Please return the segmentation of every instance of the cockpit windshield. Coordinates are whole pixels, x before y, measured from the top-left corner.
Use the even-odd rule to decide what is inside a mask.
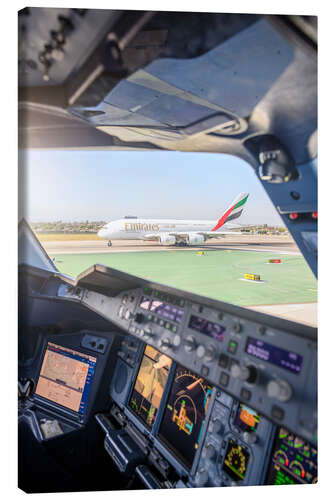
[[[74,277],[94,264],[99,263],[157,282],[205,296],[310,325],[316,325],[317,289],[316,279],[254,172],[246,162],[230,155],[202,153],[117,151],[48,151],[29,150],[22,155],[21,173],[26,189],[23,215],[32,227],[37,237],[59,271]],[[205,325],[211,334],[215,325]]]

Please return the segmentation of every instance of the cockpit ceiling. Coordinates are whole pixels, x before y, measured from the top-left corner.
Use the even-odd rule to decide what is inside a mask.
[[[310,141],[317,128],[317,67],[316,52],[289,37],[269,18],[257,16],[237,33],[198,57],[186,58],[165,57],[161,49],[152,62],[140,65],[109,88],[98,104],[87,105],[89,101],[94,102],[93,92],[84,94],[62,110],[63,118],[70,127],[80,126],[82,134],[87,134],[89,147],[101,147],[103,142],[105,147],[129,147],[192,151],[223,152],[238,155],[251,163],[251,158],[243,145],[245,139],[252,135],[269,133],[275,135],[287,146],[297,163],[303,163],[316,156],[315,141]],[[21,142],[29,147],[36,147],[36,134],[30,125],[29,114],[32,124],[40,110],[30,108],[29,95],[34,96],[32,89],[22,95],[26,115],[22,114]],[[54,118],[54,109],[44,107],[44,120],[49,123],[47,132],[43,132],[44,147],[49,147],[48,138],[56,126],[51,123]],[[57,138],[58,147],[70,147],[69,140],[60,134]],[[72,147],[80,146],[74,130]],[[160,45],[168,36],[160,32]]]

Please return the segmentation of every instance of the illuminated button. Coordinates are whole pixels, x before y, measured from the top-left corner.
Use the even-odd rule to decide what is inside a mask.
[[[238,343],[236,341],[232,340],[230,340],[228,347],[228,352],[232,354],[236,354],[238,346]]]
[[[242,398],[247,401],[249,401],[250,400],[252,395],[251,391],[247,390],[249,389],[243,388],[242,387],[240,394],[241,398]]]
[[[190,352],[196,349],[197,346],[195,338],[192,336],[188,336],[185,341],[185,350],[188,352]]]
[[[225,354],[221,354],[219,358],[219,362],[218,363],[221,368],[227,368],[229,363],[230,358],[226,355]]]
[[[176,325],[174,325],[171,327],[171,331],[174,333],[177,333],[177,329],[178,329]]]
[[[148,314],[147,319],[148,321],[152,321],[153,319],[153,315],[152,314]]]
[[[164,326],[166,329],[170,329],[170,325],[171,326],[169,322],[166,322]]]
[[[229,375],[225,372],[221,372],[220,381],[219,379],[220,384],[224,387],[228,387],[227,386],[229,382]]]

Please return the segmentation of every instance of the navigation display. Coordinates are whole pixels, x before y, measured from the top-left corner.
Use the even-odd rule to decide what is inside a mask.
[[[96,364],[97,358],[49,342],[46,348],[42,365],[36,389],[35,394],[69,409],[81,415],[85,413],[90,388]]]
[[[234,423],[240,430],[247,432],[254,432],[257,428],[260,421],[260,417],[258,413],[254,410],[243,404],[240,404],[238,408]]]
[[[204,379],[179,365],[177,365],[172,385],[159,430],[158,437],[163,443],[167,445],[189,470],[191,466],[200,441],[212,392],[212,388]]]
[[[299,484],[311,484],[317,482],[317,449],[309,443],[305,441],[301,438],[282,427],[277,430],[273,447],[270,465],[267,474],[265,484],[272,485]]]
[[[155,422],[156,416],[161,400],[167,379],[172,360],[152,347],[147,345],[143,356],[129,403],[130,408],[147,426],[151,428]]]
[[[293,352],[285,350],[262,341],[254,338],[248,337],[246,346],[245,351],[249,354],[259,359],[261,359],[270,363],[297,374],[300,373],[303,361],[303,357]]]
[[[226,328],[218,324],[197,316],[195,315],[191,315],[189,323],[189,328],[208,336],[219,341],[221,341],[224,339]]]

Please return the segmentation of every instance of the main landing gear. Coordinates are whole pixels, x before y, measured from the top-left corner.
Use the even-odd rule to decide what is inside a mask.
[[[111,247],[112,246],[112,242],[109,240],[107,244],[108,244],[108,247]]]

